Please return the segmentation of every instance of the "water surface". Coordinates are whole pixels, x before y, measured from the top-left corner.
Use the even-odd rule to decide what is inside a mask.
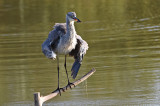
[[[52,61],[46,58],[41,52],[41,45],[48,35],[49,31],[52,30],[52,26],[57,22],[65,22],[65,14],[70,11],[74,11],[77,13],[77,17],[82,20],[82,23],[75,23],[77,33],[88,42],[90,48],[84,58],[82,66],[77,77],[79,78],[89,71],[93,66],[97,70],[95,74],[86,81],[79,85],[75,88],[62,94],[62,97],[58,96],[55,98],[46,102],[45,105],[50,106],[54,105],[57,106],[65,105],[70,106],[83,106],[116,105],[159,105],[160,97],[160,35],[160,17],[159,13],[160,9],[160,1],[156,0],[140,0],[129,1],[127,0],[107,0],[83,1],[75,2],[72,0],[61,1],[47,0],[35,1],[17,0],[12,1],[6,0],[2,0],[0,3],[0,69],[0,104],[3,106],[33,106],[33,92],[40,92],[43,96],[53,91],[57,86],[57,78],[56,61]],[[63,69],[64,56],[60,56],[60,61],[60,86],[66,85],[67,81],[64,68]],[[67,57],[67,67],[70,71],[73,61],[72,57]]]

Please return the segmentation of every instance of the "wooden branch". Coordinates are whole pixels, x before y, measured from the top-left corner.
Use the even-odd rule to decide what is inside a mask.
[[[51,99],[59,94],[59,91],[58,90],[53,93],[49,94],[45,96],[40,96],[40,92],[34,93],[34,100],[35,106],[42,106],[43,103],[48,100]],[[65,90],[72,89],[73,88],[85,80],[93,74],[96,70],[94,68],[85,75],[79,79],[72,83],[75,85],[71,85],[71,87],[70,89],[70,86],[67,86],[63,87],[63,91],[62,89],[60,89],[61,93],[67,91]]]

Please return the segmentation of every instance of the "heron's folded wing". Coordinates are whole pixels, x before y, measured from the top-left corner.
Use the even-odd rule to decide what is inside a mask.
[[[75,61],[72,66],[72,70],[71,68],[72,74],[70,75],[74,78],[72,79],[75,79],[77,75],[79,70],[82,63],[83,58],[86,53],[87,49],[88,51],[88,46],[87,42],[82,39],[79,35],[76,35],[77,41],[77,43],[75,49],[72,50],[69,54],[70,56],[74,56]]]

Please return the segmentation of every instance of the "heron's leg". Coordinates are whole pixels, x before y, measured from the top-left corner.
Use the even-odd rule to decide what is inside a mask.
[[[72,85],[76,86],[72,83],[70,83],[67,70],[66,63],[66,54],[65,56],[65,61],[64,65],[67,77],[68,81],[68,85],[70,88],[71,90],[71,85]]]
[[[59,57],[57,55],[57,64],[58,76],[58,86],[56,90],[51,93],[53,93],[57,91],[58,90],[61,97],[61,93],[60,90],[62,89],[64,92],[63,88],[60,88],[59,85]]]
[[[64,65],[67,77],[68,81],[68,84],[70,82],[69,79],[67,70],[66,65],[66,54],[65,57],[65,61]]]

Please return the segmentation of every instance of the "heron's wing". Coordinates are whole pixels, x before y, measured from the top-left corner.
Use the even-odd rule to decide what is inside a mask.
[[[43,42],[42,47],[42,51],[46,57],[51,58],[56,58],[56,54],[55,51],[54,51],[58,44],[60,37],[65,35],[66,31],[66,24],[64,23],[57,23],[54,25],[54,29],[53,30],[49,32],[48,38]]]
[[[61,37],[65,35],[66,33],[66,23],[56,23],[54,27],[54,31],[53,29],[50,33],[52,34],[49,34],[51,39],[51,47],[53,51],[54,51],[54,50],[57,46],[59,42],[60,38]]]
[[[88,46],[87,42],[82,39],[79,35],[76,35],[77,41],[77,43],[75,49],[72,50],[69,54],[70,56],[74,56],[75,61],[73,65],[71,70],[72,72],[71,77],[72,75],[73,79],[75,79],[78,73],[80,67],[82,63],[83,58],[86,53],[87,49],[88,51]]]

